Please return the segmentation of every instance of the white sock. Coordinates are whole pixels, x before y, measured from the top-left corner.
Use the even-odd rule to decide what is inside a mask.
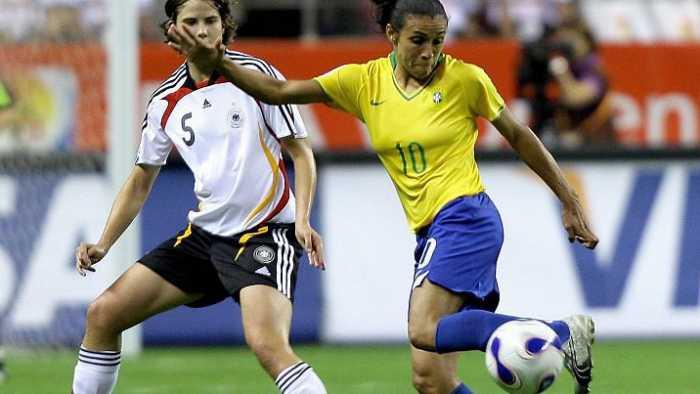
[[[277,386],[282,394],[327,394],[326,390],[322,382],[311,367],[306,362],[300,362],[283,370],[278,376],[275,382]]]
[[[72,390],[73,394],[111,394],[116,384],[121,358],[121,351],[90,351],[81,346],[79,352],[78,362],[75,368]]]

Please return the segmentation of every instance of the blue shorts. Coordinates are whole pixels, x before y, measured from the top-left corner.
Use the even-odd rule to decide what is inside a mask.
[[[419,230],[416,235],[417,245],[414,255],[416,261],[413,288],[420,286],[426,278],[431,282],[455,293],[463,294],[467,297],[466,308],[495,310],[499,300],[499,290],[496,278],[497,261],[503,241],[503,225],[497,209],[486,193],[482,193],[476,195],[460,197],[447,203],[439,212],[431,224]]]

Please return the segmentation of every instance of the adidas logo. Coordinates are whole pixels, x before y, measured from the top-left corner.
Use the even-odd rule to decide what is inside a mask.
[[[267,267],[264,266],[255,271],[255,273],[260,275],[271,276],[271,274]]]
[[[211,107],[211,105],[209,101],[205,98],[203,105],[203,109],[206,109]]]

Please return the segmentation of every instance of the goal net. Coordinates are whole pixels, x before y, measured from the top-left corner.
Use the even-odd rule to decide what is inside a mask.
[[[39,349],[77,346],[82,339],[87,305],[108,286],[134,257],[138,248],[138,223],[123,237],[94,274],[86,278],[79,277],[74,268],[74,250],[80,241],[94,242],[99,237],[117,187],[122,183],[133,164],[139,113],[135,92],[137,73],[137,1],[79,0],[44,1],[8,0],[0,12],[0,346],[11,349]],[[138,350],[138,334],[126,338],[127,352]]]

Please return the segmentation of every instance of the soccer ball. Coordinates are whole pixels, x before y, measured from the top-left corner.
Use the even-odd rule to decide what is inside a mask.
[[[499,386],[509,393],[518,394],[528,394],[541,393],[551,386],[562,369],[563,359],[562,345],[559,337],[550,327],[540,321],[532,320],[515,320],[503,324],[496,329],[488,340],[486,351],[486,365],[490,374]]]

